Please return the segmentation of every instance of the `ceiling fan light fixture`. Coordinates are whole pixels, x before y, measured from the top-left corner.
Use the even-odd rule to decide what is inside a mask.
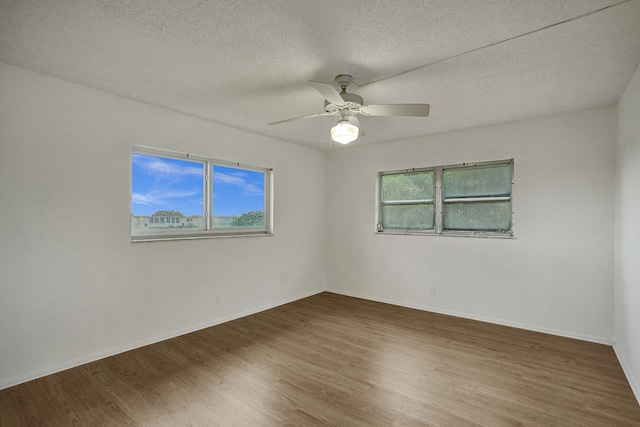
[[[357,139],[359,132],[359,128],[351,123],[349,120],[340,120],[331,130],[331,136],[333,141],[343,144],[347,144]]]
[[[356,115],[374,116],[425,117],[429,116],[430,104],[366,104],[361,96],[346,91],[348,86],[352,81],[352,77],[347,74],[341,74],[335,77],[335,84],[311,80],[308,82],[318,93],[324,97],[324,112],[272,122],[268,125],[275,125],[318,116],[338,116],[340,121],[330,130],[332,141],[342,144],[347,144],[361,137],[366,135]],[[341,90],[337,91],[336,84]]]

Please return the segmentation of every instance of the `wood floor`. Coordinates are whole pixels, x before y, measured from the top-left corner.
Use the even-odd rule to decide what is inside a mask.
[[[125,353],[0,391],[0,426],[100,426],[104,425],[193,426],[306,426],[325,425],[348,426],[400,426],[404,425],[475,426],[640,426],[640,410],[611,347],[325,293],[247,317]]]

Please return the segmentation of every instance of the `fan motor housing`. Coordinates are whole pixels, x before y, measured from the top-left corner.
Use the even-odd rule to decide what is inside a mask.
[[[339,94],[345,102],[344,105],[338,105],[326,100],[324,106],[325,111],[334,115],[346,115],[350,116],[362,113],[360,110],[364,103],[363,98],[356,94],[343,92]]]

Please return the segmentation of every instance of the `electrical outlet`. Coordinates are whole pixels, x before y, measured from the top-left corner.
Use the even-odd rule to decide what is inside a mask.
[[[216,304],[220,304],[222,300],[222,298],[221,294],[216,294]]]
[[[429,290],[431,296],[432,295],[436,295],[436,286],[431,286]]]

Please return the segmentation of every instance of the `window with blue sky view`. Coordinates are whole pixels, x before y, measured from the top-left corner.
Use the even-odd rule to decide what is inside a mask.
[[[217,164],[212,160],[201,160],[181,159],[136,152],[132,153],[132,188],[131,195],[132,217],[132,232],[174,231],[179,232],[210,231],[218,229],[227,229],[266,228],[265,209],[265,187],[267,170],[256,170],[244,167]],[[206,194],[206,188],[211,188],[211,194]],[[206,212],[213,212],[209,219]]]
[[[204,163],[174,159],[134,153],[132,157],[132,206],[133,214],[137,216],[152,216],[156,211],[171,210],[181,212],[184,216],[203,215],[204,189]]]

